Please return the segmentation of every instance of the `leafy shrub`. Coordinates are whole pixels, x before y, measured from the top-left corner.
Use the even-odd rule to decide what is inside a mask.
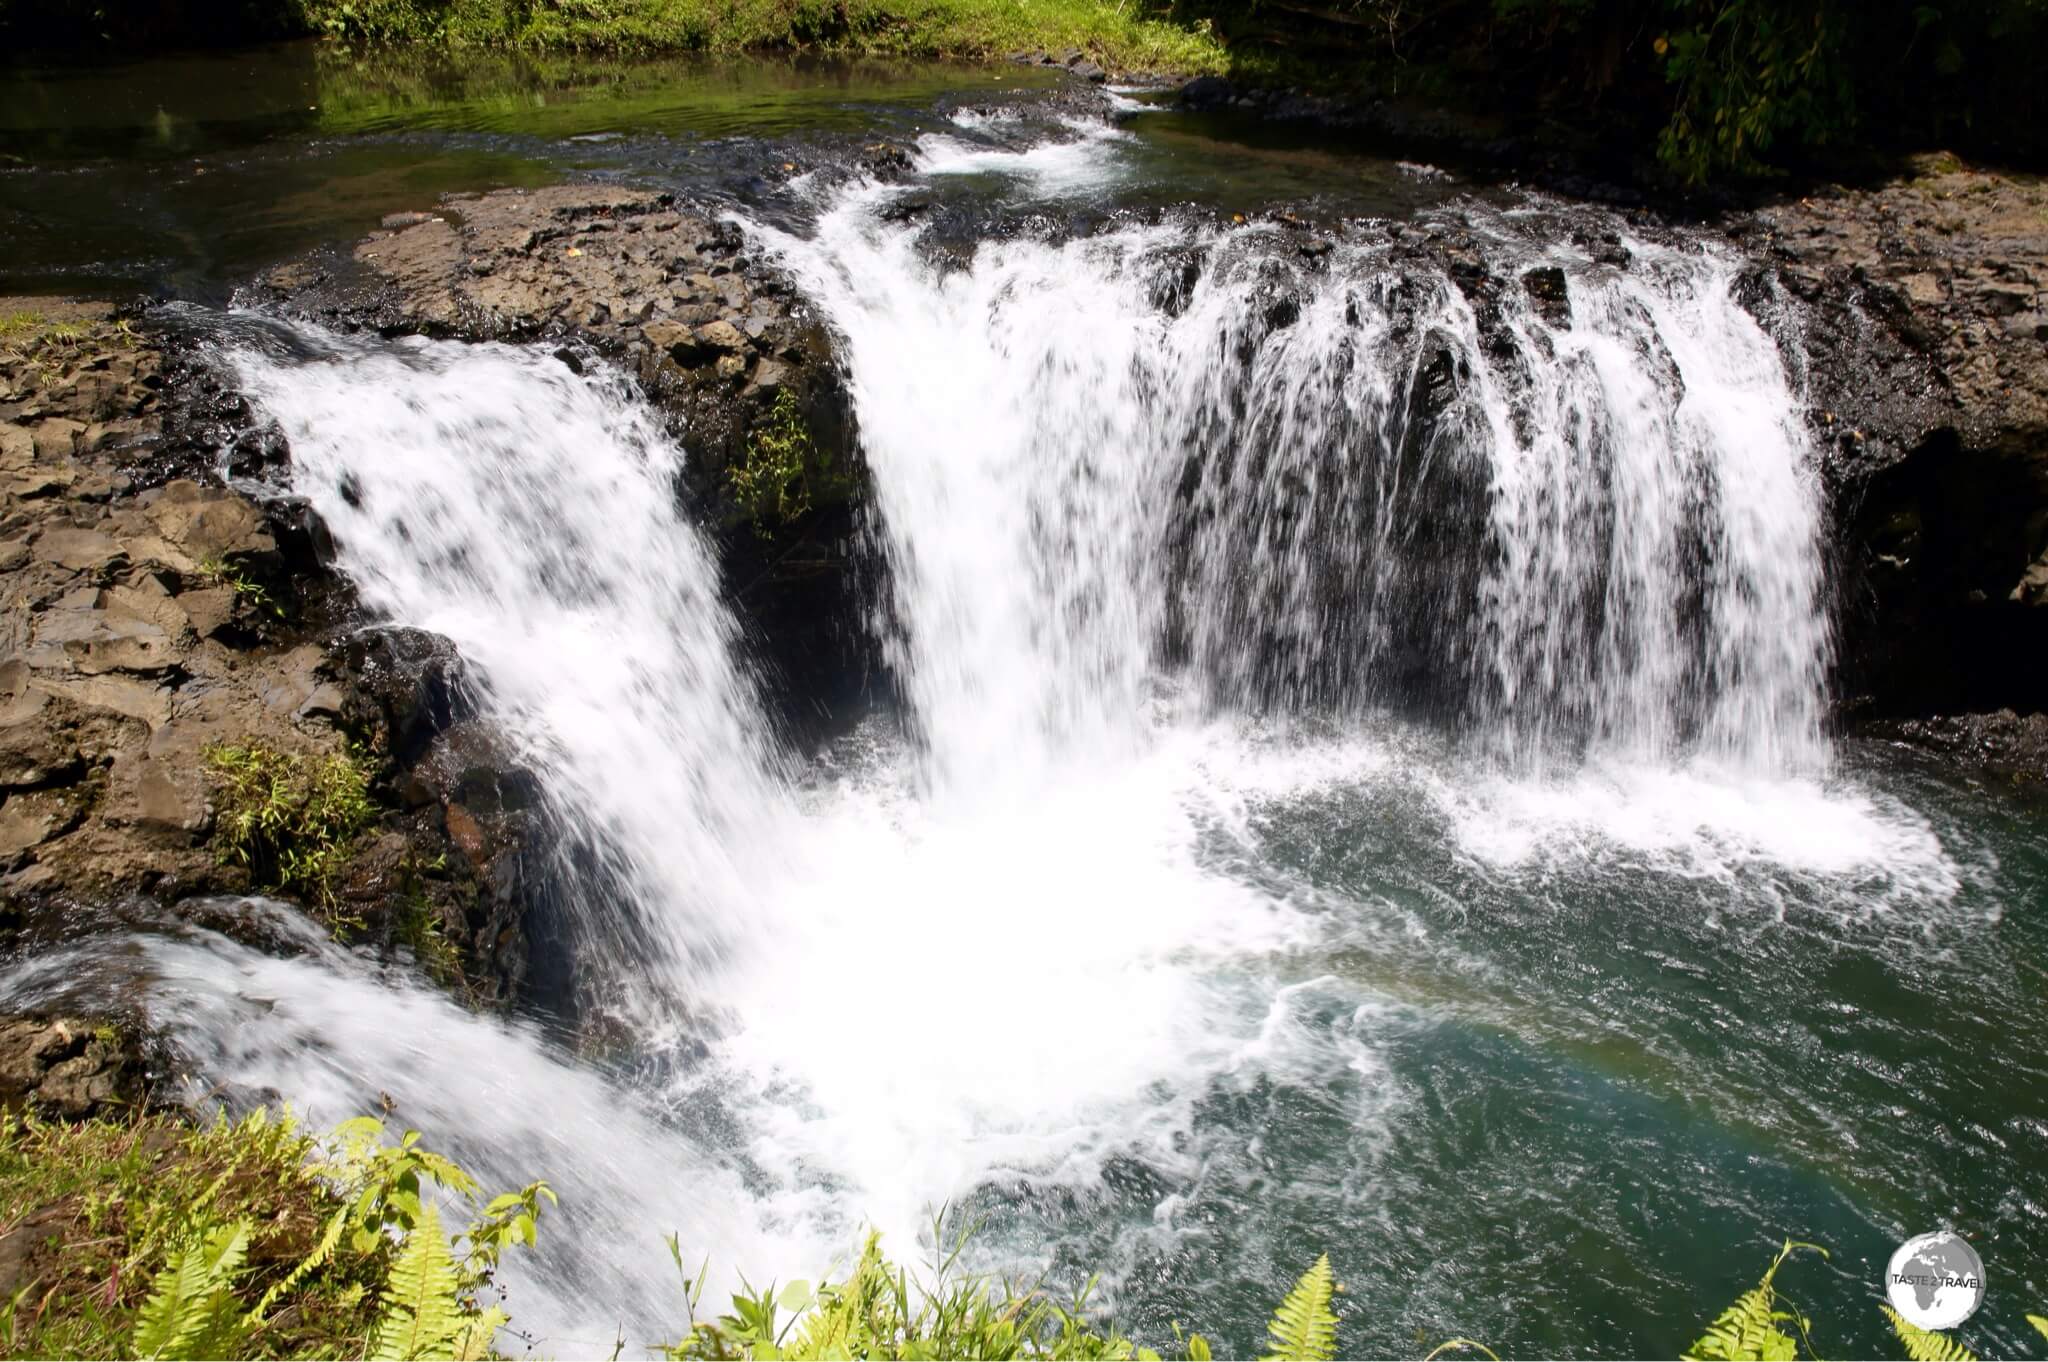
[[[486,1201],[473,1177],[408,1131],[390,1143],[382,1121],[358,1117],[316,1141],[291,1120],[263,1112],[196,1127],[168,1114],[64,1125],[0,1113],[0,1222],[24,1237],[13,1298],[0,1303],[0,1352],[26,1356],[487,1358],[495,1332],[510,1321],[494,1301],[494,1279],[507,1250],[536,1243],[539,1218],[555,1196],[542,1181]],[[871,1232],[850,1272],[840,1281],[743,1290],[716,1319],[697,1319],[703,1276],[683,1279],[689,1331],[659,1353],[672,1359],[1157,1358],[1158,1354],[1089,1319],[1092,1278],[1072,1300],[958,1271],[966,1234],[937,1263],[929,1287],[886,1258]],[[1756,1285],[1709,1325],[1685,1357],[1755,1362],[1815,1355],[1810,1321],[1778,1291],[1777,1276],[1795,1252],[1819,1247],[1787,1241]],[[1326,1361],[1342,1351],[1333,1269],[1325,1255],[1295,1282],[1268,1324],[1269,1359]],[[1885,1310],[1913,1362],[1970,1362],[1974,1355],[1948,1336],[1916,1329]],[[1182,1355],[1205,1362],[1212,1353],[1205,1339],[1174,1329]],[[1494,1357],[1484,1346],[1459,1337],[1427,1355],[1468,1350]],[[451,1237],[442,1215],[451,1206],[468,1214],[467,1227]],[[669,1254],[683,1272],[679,1242],[669,1239]],[[2048,1317],[2026,1317],[2048,1339]]]
[[[222,860],[246,866],[256,886],[296,893],[326,910],[334,908],[334,880],[357,836],[376,814],[368,794],[369,772],[360,755],[346,751],[323,756],[290,754],[252,742],[214,745],[206,751],[206,764],[215,782],[217,798],[215,840]]]
[[[1697,184],[1723,171],[1752,175],[1768,171],[1767,155],[1782,138],[1810,150],[1824,147],[1845,134],[1855,117],[1855,98],[1846,63],[1844,19],[1822,0],[1787,4],[1779,0],[1683,0],[1673,5],[1675,25],[1653,41],[1653,51],[1662,59],[1666,78],[1676,89],[1675,105],[1659,137],[1658,156],[1665,166]]]

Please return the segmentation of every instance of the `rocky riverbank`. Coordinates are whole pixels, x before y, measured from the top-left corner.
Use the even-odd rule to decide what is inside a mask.
[[[1915,176],[1876,189],[1823,191],[1764,211],[1737,227],[1737,236],[1771,268],[1807,314],[1802,336],[1814,425],[1822,442],[1837,551],[1833,556],[1838,625],[1838,693],[1845,722],[1895,736],[1932,739],[1941,750],[2042,776],[2048,668],[2048,185],[1970,167],[1948,155],[1917,160]]]
[[[258,489],[290,453],[165,318],[117,319],[107,308],[15,301],[0,352],[0,570],[8,607],[0,691],[0,929],[16,949],[167,911],[262,939],[261,913],[237,927],[236,895],[268,892],[298,901],[336,933],[413,960],[481,1005],[568,999],[574,969],[533,966],[550,937],[555,857],[535,785],[469,704],[461,660],[443,639],[364,621],[317,522],[291,497]],[[1727,225],[1797,306],[1837,545],[1838,689],[1845,724],[2003,770],[2048,774],[2042,683],[2048,630],[2048,192],[1940,158],[1910,182],[1789,201]],[[634,374],[693,452],[678,494],[717,538],[726,585],[752,630],[790,732],[831,726],[876,674],[859,522],[866,481],[827,334],[734,230],[658,194],[601,184],[462,196],[392,219],[360,244],[275,267],[249,286],[252,299],[329,327],[545,345],[570,369],[609,363]],[[337,843],[318,879],[279,874],[280,852],[239,839],[235,761],[258,763],[288,803],[319,770],[359,771],[365,808],[348,826],[309,832]],[[1524,289],[1538,308],[1567,306],[1560,271],[1492,279],[1471,242],[1442,230],[1400,242],[1396,255],[1450,274],[1488,325],[1504,288]],[[1310,261],[1329,248],[1315,229],[1282,215]],[[1588,249],[1631,267],[1622,248],[1590,237]]]
[[[9,604],[0,685],[0,948],[19,950],[169,914],[268,944],[275,921],[237,896],[259,893],[297,902],[338,937],[409,959],[480,1007],[531,1003],[574,1012],[574,964],[551,946],[555,847],[534,784],[470,704],[461,660],[444,639],[367,620],[331,562],[324,529],[275,475],[291,455],[281,435],[258,419],[174,312],[119,318],[104,306],[14,300],[0,354],[0,578]],[[396,219],[357,247],[278,267],[250,287],[265,303],[330,327],[546,344],[571,370],[608,362],[634,373],[694,452],[678,493],[717,534],[727,583],[756,629],[765,675],[796,735],[835,722],[835,697],[860,688],[870,648],[860,623],[854,520],[861,479],[824,335],[777,277],[743,255],[737,234],[660,196],[594,185],[466,197]]]
[[[268,938],[261,911],[236,909],[251,892],[297,899],[337,936],[413,959],[481,1005],[506,1005],[528,993],[526,934],[538,871],[503,791],[518,779],[463,720],[458,663],[430,636],[360,627],[347,585],[323,565],[318,528],[290,498],[257,500],[224,485],[218,473],[248,414],[176,337],[93,306],[17,300],[0,306],[10,323],[0,354],[0,573],[6,604],[0,711],[0,949],[17,951],[202,906],[206,925],[257,940]],[[317,827],[306,810],[320,772],[341,772],[356,786],[361,816]],[[315,871],[281,872],[289,854],[318,851]]]

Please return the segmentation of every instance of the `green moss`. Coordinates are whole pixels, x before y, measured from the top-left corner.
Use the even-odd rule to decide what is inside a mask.
[[[247,866],[255,886],[295,893],[326,912],[336,930],[361,924],[338,917],[333,882],[359,834],[376,815],[368,794],[369,772],[360,755],[346,751],[323,756],[290,755],[254,742],[242,744],[215,744],[205,755],[218,795],[214,839],[222,861]]]
[[[445,931],[443,912],[430,888],[430,881],[444,879],[448,863],[445,854],[427,861],[409,854],[399,865],[400,892],[393,922],[395,941],[409,950],[428,976],[470,1006],[479,1005],[479,994],[468,976],[461,950]]]

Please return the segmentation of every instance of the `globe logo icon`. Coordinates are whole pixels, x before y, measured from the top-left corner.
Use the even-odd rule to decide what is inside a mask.
[[[1983,1267],[1977,1252],[1963,1239],[1951,1231],[1917,1235],[1903,1243],[1890,1258],[1884,1284],[1890,1304],[1906,1321],[1922,1329],[1947,1330],[1961,1324],[1975,1314],[1983,1299]]]

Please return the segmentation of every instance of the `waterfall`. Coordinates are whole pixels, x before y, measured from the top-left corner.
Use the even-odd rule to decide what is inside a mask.
[[[1526,766],[1592,751],[1661,763],[1697,757],[1759,774],[1818,768],[1827,637],[1820,593],[1818,496],[1799,404],[1773,340],[1736,299],[1737,263],[1706,246],[1625,239],[1629,268],[1598,261],[1555,229],[1554,215],[1470,207],[1425,232],[1469,227],[1480,255],[1469,288],[1397,231],[1358,227],[1332,250],[1308,250],[1288,226],[1129,225],[1066,243],[1021,238],[984,244],[965,265],[924,255],[915,231],[876,211],[898,190],[868,184],[830,201],[813,235],[761,231],[842,338],[907,632],[899,657],[940,784],[1030,765],[1052,753],[1132,741],[1150,678],[1184,667],[1212,710],[1357,712],[1388,705],[1445,713],[1473,739]]]
[[[786,812],[780,761],[741,663],[736,625],[720,599],[716,568],[701,536],[680,516],[674,483],[683,452],[660,431],[655,414],[618,377],[577,375],[544,352],[491,345],[350,340],[302,329],[289,357],[276,346],[241,346],[230,352],[241,383],[291,440],[293,484],[331,527],[342,567],[375,615],[445,635],[457,645],[515,757],[540,773],[555,818],[567,831],[562,872],[577,898],[573,944],[608,984],[607,1007],[634,1007],[661,993],[681,997],[746,928],[748,900]]]
[[[1957,891],[1933,832],[1895,805],[1822,789],[1819,514],[1797,398],[1773,343],[1736,299],[1737,267],[1708,246],[1613,232],[1615,250],[1583,247],[1541,211],[1468,206],[1401,230],[1361,223],[1328,246],[1282,224],[1120,220],[1077,240],[1019,234],[946,258],[887,207],[898,187],[814,180],[816,223],[800,233],[747,222],[836,332],[891,574],[886,640],[910,739],[875,721],[804,768],[770,737],[705,539],[677,510],[678,446],[629,382],[508,346],[344,338],[285,322],[225,344],[242,386],[290,438],[292,490],[313,501],[369,611],[454,640],[489,718],[537,774],[562,837],[570,938],[591,997],[622,1022],[635,1062],[599,1073],[537,1027],[486,1021],[324,942],[282,961],[191,932],[121,939],[133,990],[205,1077],[241,1099],[286,1096],[335,1121],[378,1100],[505,1186],[545,1175],[565,1193],[542,1255],[514,1263],[514,1318],[578,1352],[622,1319],[634,1344],[677,1331],[659,1235],[673,1230],[726,1281],[815,1275],[871,1223],[906,1257],[943,1203],[1027,1207],[992,1230],[1000,1263],[1045,1265],[1094,1206],[1169,1240],[1185,1200],[1240,1184],[1280,1209],[1300,1185],[1365,1224],[1405,1172],[1372,1162],[1408,1097],[1381,1052],[1436,996],[1491,998],[1500,972],[1428,911],[1498,887],[1554,840],[1620,884],[1712,882],[1727,903],[1934,898]],[[1011,175],[1045,193],[1099,176],[1112,132],[1005,153],[927,138],[922,175]],[[1414,894],[1317,877],[1326,818],[1337,852],[1372,827]],[[1330,1174],[1260,1130],[1268,1102],[1310,1111],[1353,1163]],[[96,977],[78,952],[9,977],[6,997],[43,1000]],[[1251,1225],[1213,1270],[1240,1282],[1272,1273]],[[1468,241],[1466,268],[1415,242],[1437,234]]]

